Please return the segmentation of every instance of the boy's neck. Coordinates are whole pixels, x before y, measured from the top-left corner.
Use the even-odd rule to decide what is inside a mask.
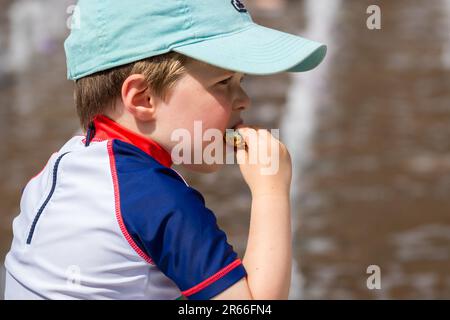
[[[137,123],[136,118],[131,115],[131,114],[124,112],[118,112],[110,111],[105,114],[108,118],[119,124],[121,126],[133,132],[144,136],[148,138],[150,138],[149,134],[150,134],[149,130],[145,128],[148,126],[146,125],[141,123]]]
[[[156,141],[147,135],[146,136],[144,126],[138,124],[133,121],[127,120],[122,117],[119,121],[111,118],[110,116],[101,115],[96,117],[94,121],[95,129],[95,134],[94,139],[104,140],[117,139],[132,144],[154,158],[159,162],[167,167],[171,167],[172,161],[170,153],[166,150]]]

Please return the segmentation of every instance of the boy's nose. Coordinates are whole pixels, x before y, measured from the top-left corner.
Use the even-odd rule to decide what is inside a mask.
[[[243,111],[247,109],[251,106],[251,100],[244,90],[241,88],[239,88],[239,91],[233,104],[233,110],[238,110]]]

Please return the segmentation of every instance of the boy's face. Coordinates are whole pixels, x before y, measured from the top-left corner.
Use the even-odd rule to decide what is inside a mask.
[[[159,133],[164,135],[164,139],[159,139],[164,147],[170,152],[178,145],[177,151],[181,140],[191,145],[190,164],[183,164],[190,169],[201,172],[213,172],[220,168],[220,164],[206,164],[204,160],[205,148],[214,140],[206,135],[220,132],[220,140],[223,136],[226,129],[231,129],[242,121],[241,112],[250,107],[250,99],[241,87],[241,82],[244,75],[215,67],[192,59],[186,66],[187,72],[170,91],[165,102],[161,102],[156,115],[156,128]],[[180,135],[184,137],[187,132],[190,136],[190,142],[185,139],[180,139]],[[221,139],[222,152],[225,154],[225,148]],[[187,148],[183,148],[183,152],[189,152]],[[203,156],[199,164],[199,155]],[[178,137],[173,141],[174,137]]]

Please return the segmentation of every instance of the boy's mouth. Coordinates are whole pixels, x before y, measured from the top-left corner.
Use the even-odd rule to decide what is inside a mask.
[[[243,124],[243,120],[241,119],[239,119],[230,129],[236,130],[236,127],[242,124]]]

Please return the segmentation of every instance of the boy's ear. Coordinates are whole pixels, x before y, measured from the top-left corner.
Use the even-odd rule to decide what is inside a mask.
[[[144,76],[140,74],[133,74],[126,78],[122,86],[121,94],[124,107],[139,120],[144,121],[149,121],[154,119],[156,109],[155,106],[155,100],[153,96],[146,80]]]

